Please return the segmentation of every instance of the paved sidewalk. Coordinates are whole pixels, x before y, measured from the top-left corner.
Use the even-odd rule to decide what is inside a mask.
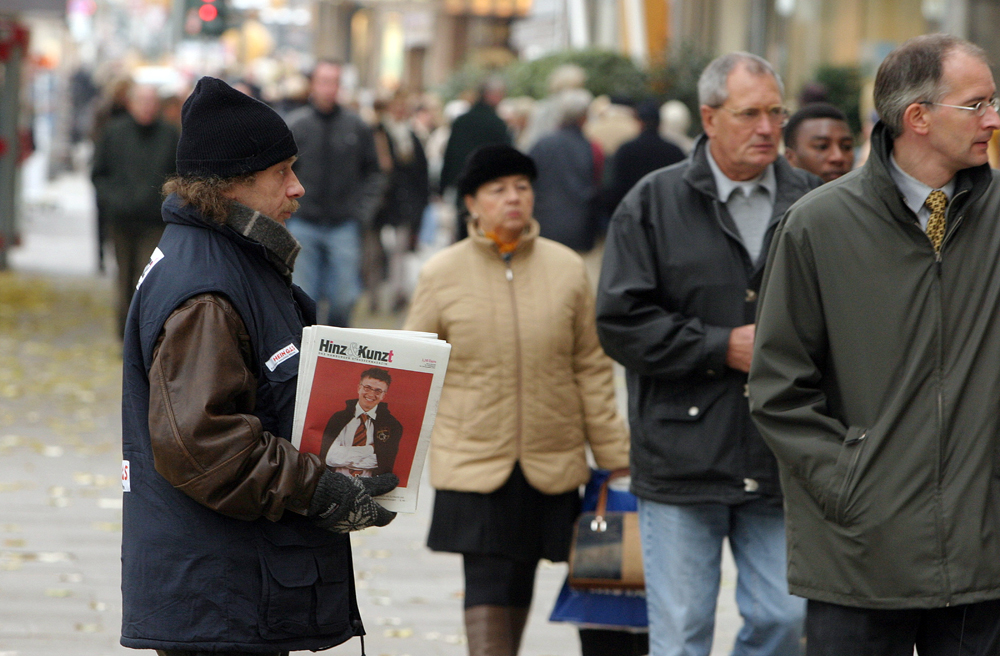
[[[15,272],[0,273],[0,622],[0,656],[105,656],[135,653],[119,646],[121,493],[120,486],[120,347],[113,335],[111,280],[97,274],[91,189],[83,175],[58,179],[25,204],[27,216],[22,225],[23,246],[10,254]],[[352,535],[359,599],[367,630],[366,649],[369,656],[462,656],[465,652],[461,607],[461,558],[429,552],[424,546],[433,493],[424,479],[418,514],[399,517],[388,527]],[[565,565],[542,565],[537,581],[535,601],[522,648],[523,656],[572,656],[580,652],[575,628],[546,621],[565,572]],[[740,622],[733,603],[734,575],[731,560],[726,559],[713,656],[727,655]],[[361,654],[356,639],[328,653]],[[399,317],[382,316],[363,319],[386,328]]]

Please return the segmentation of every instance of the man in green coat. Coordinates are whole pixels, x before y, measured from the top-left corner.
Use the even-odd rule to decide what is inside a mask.
[[[808,656],[892,656],[962,654],[1000,654],[1000,320],[1000,185],[988,165],[987,144],[1000,123],[994,80],[982,49],[960,39],[940,34],[914,38],[889,55],[877,71],[874,102],[881,121],[873,131],[871,156],[864,167],[810,193],[788,211],[775,236],[760,298],[754,355],[749,378],[752,415],[778,460],[785,497],[790,592],[808,599],[806,628]]]

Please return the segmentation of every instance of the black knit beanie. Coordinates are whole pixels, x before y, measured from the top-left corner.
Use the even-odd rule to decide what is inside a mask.
[[[178,175],[228,178],[264,170],[297,154],[298,150],[293,135],[281,117],[267,105],[236,90],[221,80],[207,76],[201,78],[182,108],[182,130],[176,153],[176,166]]]
[[[461,198],[467,195],[474,195],[480,186],[498,178],[513,175],[525,175],[533,182],[537,176],[537,171],[534,161],[528,156],[508,145],[487,145],[475,150],[468,158],[458,180],[458,190]]]

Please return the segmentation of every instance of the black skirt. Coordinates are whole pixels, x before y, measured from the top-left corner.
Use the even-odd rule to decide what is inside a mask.
[[[535,562],[543,558],[557,563],[567,560],[573,527],[580,510],[579,491],[572,490],[563,494],[551,495],[540,492],[531,486],[525,478],[518,463],[508,479],[498,490],[488,494],[442,490],[437,490],[427,546],[435,551],[502,556],[524,562]]]

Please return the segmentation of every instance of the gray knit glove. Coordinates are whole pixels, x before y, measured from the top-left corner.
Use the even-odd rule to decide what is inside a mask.
[[[382,474],[372,477],[354,477],[325,470],[318,484],[310,505],[308,514],[318,526],[335,533],[344,533],[361,530],[370,526],[386,527],[395,517],[397,513],[386,510],[372,498],[385,494],[397,487],[399,480],[395,474],[390,473]]]

